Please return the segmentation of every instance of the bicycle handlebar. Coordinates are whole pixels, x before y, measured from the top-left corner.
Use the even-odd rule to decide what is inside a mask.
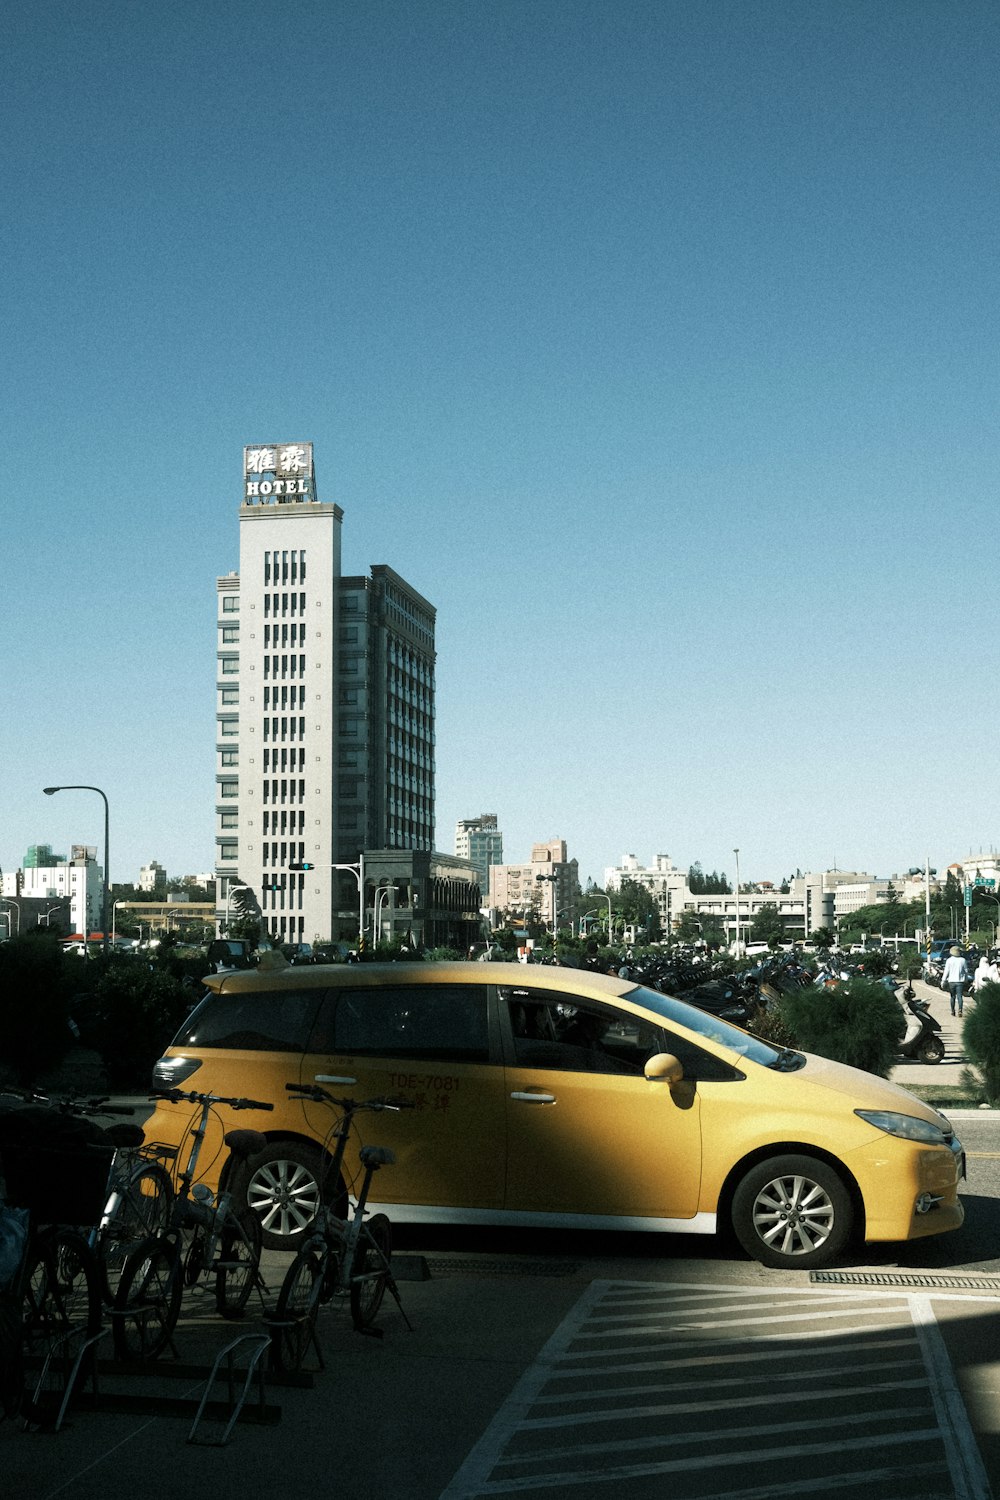
[[[327,1102],[347,1112],[353,1113],[362,1110],[381,1111],[386,1110],[399,1111],[415,1107],[415,1101],[399,1097],[387,1098],[380,1096],[366,1101],[362,1101],[334,1096],[321,1086],[315,1084],[285,1083],[286,1091],[317,1102]]]
[[[274,1103],[259,1101],[243,1097],[235,1098],[194,1091],[184,1091],[176,1089],[155,1090],[151,1096],[153,1098],[164,1098],[174,1102],[186,1101],[200,1104],[219,1103],[229,1106],[235,1110],[250,1109],[265,1111],[273,1111]]]
[[[52,1108],[64,1113],[82,1115],[105,1115],[132,1116],[135,1112],[134,1106],[109,1104],[107,1096],[95,1097],[88,1100],[79,1100],[65,1096],[49,1096],[36,1091],[12,1088],[2,1091],[27,1103],[35,1103]]]

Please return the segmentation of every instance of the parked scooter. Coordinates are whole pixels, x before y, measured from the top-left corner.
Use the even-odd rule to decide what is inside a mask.
[[[929,1013],[929,1000],[914,998],[905,1000],[905,1008],[908,1012],[906,1032],[899,1049],[900,1056],[904,1059],[927,1063],[939,1063],[945,1055],[945,1045],[940,1035],[941,1029],[940,1023]]]

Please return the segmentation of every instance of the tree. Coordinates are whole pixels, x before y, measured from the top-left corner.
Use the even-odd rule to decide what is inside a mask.
[[[1000,1104],[1000,984],[989,982],[977,992],[975,1005],[965,1019],[962,1034],[963,1043],[968,1056],[980,1075],[987,1103],[994,1107]]]
[[[765,902],[758,909],[750,926],[750,941],[765,942],[774,947],[779,947],[785,936],[785,928],[776,903]]]
[[[656,941],[660,933],[660,920],[659,913],[651,893],[647,887],[638,882],[626,879],[621,882],[616,908],[616,914],[620,913],[626,924],[634,927],[638,931],[643,928],[648,941]]]
[[[827,950],[833,947],[836,941],[835,933],[828,927],[822,926],[814,929],[811,935],[811,939],[817,947],[822,950]]]

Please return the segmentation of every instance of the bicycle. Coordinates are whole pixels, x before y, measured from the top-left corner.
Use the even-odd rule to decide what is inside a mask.
[[[0,1146],[5,1203],[16,1213],[25,1235],[20,1266],[2,1296],[3,1358],[0,1362],[0,1403],[7,1414],[18,1411],[26,1424],[41,1425],[51,1413],[44,1399],[47,1382],[52,1381],[61,1398],[55,1424],[58,1428],[78,1380],[92,1369],[94,1345],[102,1330],[101,1276],[94,1250],[76,1224],[93,1224],[101,1215],[113,1151],[109,1144],[78,1135],[76,1139],[61,1138],[51,1128],[56,1111],[48,1101],[35,1107],[19,1099],[26,1106],[3,1116]],[[26,1394],[26,1372],[33,1367],[41,1371],[32,1397]]]
[[[164,1233],[144,1240],[126,1257],[116,1293],[112,1317],[116,1357],[123,1362],[151,1361],[171,1343],[184,1289],[214,1274],[216,1307],[221,1316],[232,1319],[240,1317],[254,1288],[262,1286],[259,1271],[262,1242],[261,1221],[250,1211],[237,1215],[227,1189],[214,1198],[207,1186],[194,1181],[210,1113],[217,1104],[237,1110],[273,1110],[273,1103],[173,1089],[156,1091],[156,1097],[176,1102],[189,1101],[198,1106],[190,1154],[180,1175]],[[266,1138],[254,1129],[229,1130],[223,1140],[239,1163],[266,1148]]]
[[[273,1317],[272,1362],[276,1370],[299,1370],[310,1343],[315,1343],[315,1326],[319,1308],[336,1296],[348,1296],[353,1324],[360,1331],[369,1332],[388,1289],[409,1326],[391,1270],[391,1226],[388,1217],[380,1212],[365,1220],[366,1205],[373,1176],[382,1166],[394,1164],[395,1156],[389,1148],[363,1145],[359,1154],[365,1175],[352,1212],[342,1219],[323,1193],[312,1226],[284,1276]],[[378,1098],[362,1101],[334,1096],[320,1085],[355,1081],[318,1074],[314,1084],[285,1083],[286,1092],[326,1105],[338,1113],[324,1141],[325,1178],[338,1185],[340,1181],[346,1148],[355,1115],[363,1111],[401,1110],[415,1107],[411,1100]],[[327,1153],[331,1140],[336,1142],[332,1157]]]
[[[96,1256],[101,1275],[103,1299],[108,1306],[113,1305],[118,1279],[128,1251],[143,1239],[165,1230],[174,1193],[173,1182],[164,1162],[177,1156],[174,1147],[146,1142],[142,1126],[123,1122],[102,1127],[104,1138],[114,1151],[106,1185],[106,1200],[98,1223],[88,1227],[78,1225]],[[132,1116],[136,1112],[132,1106],[111,1104],[107,1096],[81,1100],[67,1096],[51,1096],[31,1090],[9,1090],[6,1095],[23,1103],[40,1105],[77,1118]]]

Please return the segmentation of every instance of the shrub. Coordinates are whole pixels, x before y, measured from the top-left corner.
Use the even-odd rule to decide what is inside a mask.
[[[54,931],[49,936],[47,927],[0,943],[0,1066],[11,1073],[20,1085],[29,1086],[63,1059],[73,1040],[69,1022],[68,993],[68,967],[64,965],[62,951]]]
[[[983,985],[975,997],[975,1004],[966,1015],[962,1033],[964,1047],[967,1055],[979,1073],[987,1102],[995,1108],[1000,1102],[1000,984],[992,982]]]
[[[182,1019],[199,997],[199,987],[178,979],[164,969],[152,968],[133,958],[112,958],[87,999],[85,1016],[86,1039],[101,1055],[112,1086],[146,1086],[152,1066],[169,1043]]]
[[[886,986],[868,978],[855,978],[831,989],[813,985],[783,993],[780,1002],[780,1014],[802,1049],[886,1077],[893,1066],[905,1028],[903,1012],[895,996]]]

